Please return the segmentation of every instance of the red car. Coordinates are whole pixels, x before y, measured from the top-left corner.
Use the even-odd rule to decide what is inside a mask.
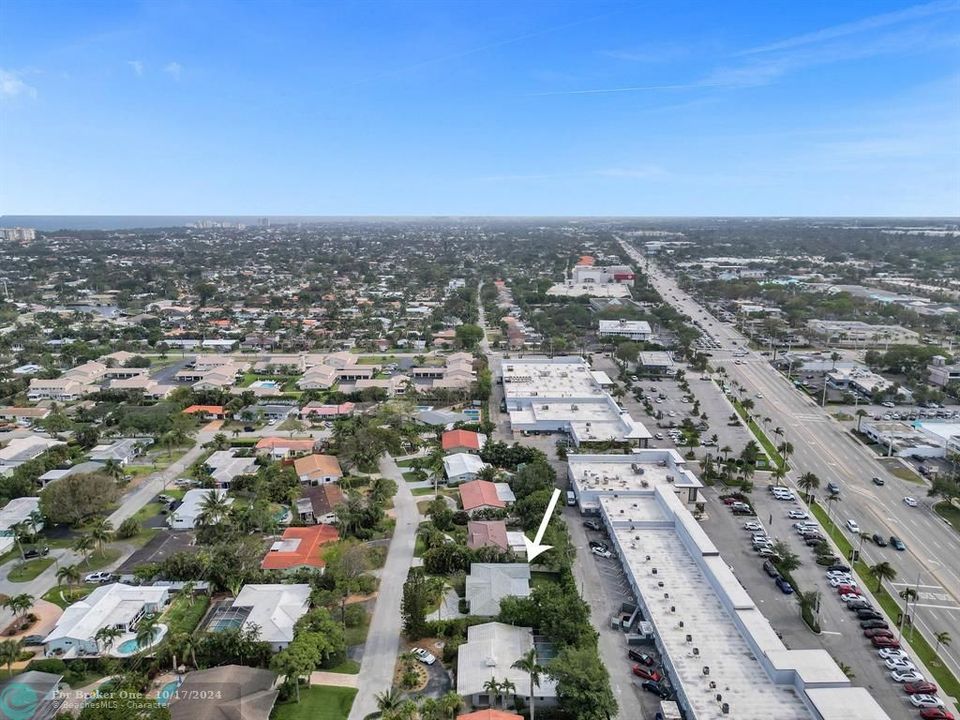
[[[862,594],[859,588],[853,585],[842,584],[837,587],[838,594],[842,595],[845,594],[854,594],[858,595]]]
[[[733,504],[736,502],[738,502],[737,499],[731,496],[730,496],[723,498],[723,503],[728,506]]]
[[[940,708],[928,708],[921,710],[920,717],[926,720],[955,720],[955,716],[947,710]]]
[[[868,638],[887,637],[894,638],[894,634],[891,630],[884,628],[877,628],[873,629],[868,629],[863,631],[864,636]]]
[[[894,638],[889,636],[877,636],[870,639],[875,648],[900,648],[900,642]]]
[[[903,685],[903,688],[906,693],[911,695],[916,694],[936,694],[938,690],[936,685],[930,682],[923,681],[919,682],[907,683]]]
[[[640,665],[634,665],[632,669],[633,674],[641,678],[658,683],[664,678],[658,671],[644,667]]]

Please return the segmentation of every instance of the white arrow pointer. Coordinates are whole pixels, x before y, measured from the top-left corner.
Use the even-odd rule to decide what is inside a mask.
[[[554,488],[553,493],[549,502],[544,516],[538,530],[534,541],[530,541],[524,534],[523,538],[526,548],[528,563],[535,559],[538,555],[547,550],[553,547],[549,545],[542,545],[541,542],[550,519],[552,515],[561,492],[558,488]]]

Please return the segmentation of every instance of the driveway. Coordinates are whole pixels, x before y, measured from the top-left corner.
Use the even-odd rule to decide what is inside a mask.
[[[394,498],[396,525],[381,576],[379,593],[374,610],[358,677],[358,692],[349,716],[349,720],[361,720],[376,710],[376,694],[389,690],[392,685],[395,665],[400,649],[402,588],[412,563],[417,529],[420,519],[414,498],[393,458],[387,455],[380,460],[380,474],[397,482],[398,490]]]

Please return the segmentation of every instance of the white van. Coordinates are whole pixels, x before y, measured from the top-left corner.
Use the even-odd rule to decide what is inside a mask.
[[[566,493],[566,500],[568,506],[572,506],[576,505],[576,497],[573,491],[568,490]]]

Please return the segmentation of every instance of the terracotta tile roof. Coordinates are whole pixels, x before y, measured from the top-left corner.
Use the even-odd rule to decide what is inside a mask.
[[[293,451],[297,451],[312,450],[314,446],[314,440],[310,439],[292,439],[277,437],[266,437],[260,439],[256,445],[256,449],[271,449],[284,448]]]
[[[202,414],[223,415],[225,411],[223,406],[209,405],[192,405],[183,410],[183,414]]]
[[[491,708],[488,708],[470,713],[458,715],[456,720],[523,720],[523,716]]]
[[[580,258],[577,264],[583,266],[592,266],[595,264],[595,260],[593,256],[584,255],[580,257]]]
[[[321,554],[321,546],[339,540],[339,533],[335,527],[328,525],[316,525],[305,527],[292,527],[285,530],[280,541],[275,542],[262,561],[261,568],[266,570],[275,569],[285,570],[300,567],[325,568],[325,563]]]
[[[331,455],[315,454],[299,458],[294,463],[295,470],[298,476],[321,477],[342,477],[342,472],[337,458]]]
[[[458,488],[463,508],[467,511],[486,506],[501,508],[506,506],[505,502],[499,498],[495,483],[482,480],[475,480],[463,484]]]
[[[442,434],[442,448],[445,450],[456,448],[467,448],[480,451],[480,439],[478,433],[459,429],[447,431]]]
[[[506,550],[510,550],[505,521],[469,521],[467,525],[467,548],[474,549],[491,546]]]

